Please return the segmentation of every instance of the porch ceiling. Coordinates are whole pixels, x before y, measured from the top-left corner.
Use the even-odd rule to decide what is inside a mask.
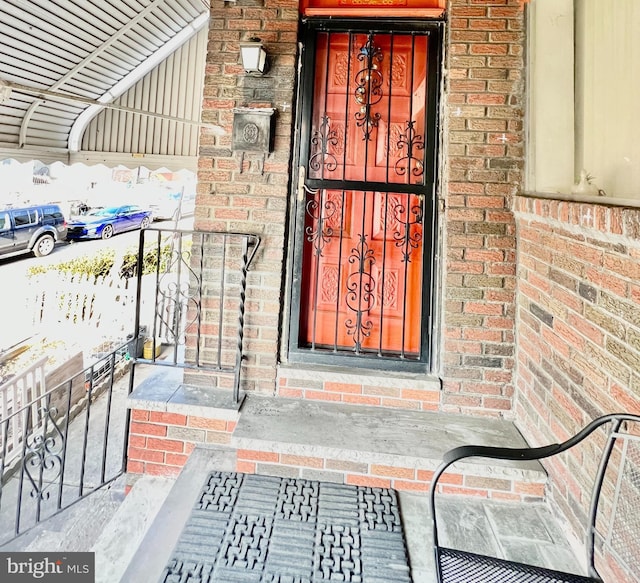
[[[111,155],[126,163],[128,154],[138,166],[142,156],[193,157],[197,154],[197,134],[200,108],[200,95],[178,108],[177,101],[197,83],[197,76],[202,77],[206,46],[206,25],[209,14],[209,0],[29,0],[0,0],[0,158],[33,159],[71,163],[79,160],[91,163],[92,156],[73,157],[75,153],[85,150],[93,153],[93,161],[107,163]],[[159,141],[166,140],[166,133],[158,130],[161,123],[188,129],[196,138],[184,141],[177,152],[165,149]],[[97,129],[91,134],[90,123],[102,113],[111,113],[117,125],[101,129],[112,137],[108,140],[96,139]],[[130,137],[141,120],[150,125],[155,123],[158,127],[147,130],[143,143]],[[202,30],[205,36],[198,47],[186,48]],[[176,64],[166,65],[180,50],[188,52]],[[148,81],[166,70],[172,71],[153,84]]]

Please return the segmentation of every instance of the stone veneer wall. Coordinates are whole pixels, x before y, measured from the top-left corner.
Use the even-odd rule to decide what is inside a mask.
[[[514,352],[515,242],[513,215],[510,208],[513,195],[518,192],[522,177],[523,12],[519,0],[450,0],[447,12],[442,130],[442,167],[439,191],[445,207],[441,221],[446,265],[441,265],[442,305],[436,375],[444,380],[439,407],[445,411],[500,415],[512,408]],[[212,0],[209,42],[203,106],[203,121],[223,127],[227,133],[221,136],[204,128],[201,137],[195,228],[251,232],[263,236],[262,247],[249,274],[245,342],[247,358],[243,371],[242,389],[275,392],[280,310],[286,291],[282,288],[293,119],[291,114],[296,69],[298,2],[240,0],[234,3]],[[231,152],[232,109],[239,106],[273,106],[277,109],[275,149],[266,157]],[[238,62],[239,42],[256,35],[264,41],[271,60],[270,72],[263,77],[245,77]]]
[[[516,210],[519,255],[518,260],[517,352],[518,362],[516,413],[519,425],[530,442],[540,445],[566,439],[592,419],[603,414],[621,411],[640,414],[640,209],[608,206],[605,199],[599,204],[517,197]],[[585,521],[590,487],[589,477],[596,469],[578,452],[563,458],[562,462],[547,464],[552,478],[553,498],[578,533],[579,523]]]

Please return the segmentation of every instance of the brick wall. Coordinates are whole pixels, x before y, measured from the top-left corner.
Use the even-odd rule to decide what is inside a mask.
[[[178,475],[196,445],[207,444],[228,445],[237,420],[207,418],[193,415],[136,409],[132,409],[128,447],[127,473],[169,476]]]
[[[526,437],[540,445],[567,438],[592,419],[606,413],[622,411],[640,414],[640,210],[596,204],[518,197],[516,209],[519,255],[517,325],[518,342],[517,419]],[[579,454],[565,456],[562,462],[551,466],[555,499],[574,526],[585,519],[589,480],[595,469]]]
[[[417,374],[410,378],[405,376],[397,377],[387,374],[380,376],[375,374],[334,372],[303,371],[299,369],[282,367],[278,373],[277,395],[282,397],[339,402],[353,404],[379,406],[390,408],[400,408],[416,410],[439,411],[441,394],[439,381],[420,379]]]
[[[280,306],[292,131],[292,107],[298,20],[297,1],[267,0],[263,3],[246,0],[231,3],[220,0],[212,0],[202,117],[203,122],[223,128],[223,135],[206,128],[201,131],[195,225],[196,229],[246,232],[260,235],[262,239],[260,250],[249,273],[247,291],[245,341],[246,358],[242,373],[242,389],[270,392],[274,390]],[[276,107],[274,151],[268,155],[233,152],[231,146],[234,107]],[[239,42],[258,36],[264,43],[269,55],[270,69],[264,77],[246,77],[239,62]]]
[[[384,464],[366,459],[360,454],[357,459],[338,459],[316,455],[295,455],[283,452],[258,450],[238,449],[237,454],[237,471],[243,472],[294,478],[300,478],[364,486],[393,488],[402,491],[409,491],[427,493],[434,473],[433,468],[419,467],[409,467],[401,462]],[[542,474],[537,479],[507,474],[501,476],[491,475],[491,469],[479,466],[473,469],[467,467],[465,471],[453,467],[440,479],[438,492],[447,494],[468,495],[499,500],[518,501],[539,501],[543,499],[545,491],[545,481]]]
[[[450,0],[448,10],[442,156],[441,195],[446,207],[442,231],[446,263],[443,283],[442,337],[439,375],[444,378],[442,409],[498,415],[510,410],[513,396],[515,263],[514,219],[510,208],[512,196],[519,190],[522,174],[523,13],[519,0]],[[243,375],[243,388],[269,392],[275,389],[279,315],[282,293],[282,274],[292,125],[291,106],[296,65],[297,2],[266,1],[263,6],[251,6],[251,0],[230,3],[214,0],[212,4],[203,116],[204,121],[220,126],[228,132],[221,136],[204,128],[201,143],[196,228],[247,231],[264,236],[262,249],[249,276],[246,343],[247,359]],[[262,163],[262,156],[243,156],[230,150],[233,107],[251,105],[277,107],[275,151]],[[257,36],[264,40],[272,62],[269,74],[260,78],[244,76],[238,63],[239,40]]]
[[[444,286],[443,372],[444,378],[443,410],[498,414],[512,408],[514,355],[515,243],[514,218],[511,209],[512,196],[521,188],[523,162],[523,12],[517,0],[451,0],[449,8],[445,98],[444,157],[445,198],[444,244],[446,263]]]

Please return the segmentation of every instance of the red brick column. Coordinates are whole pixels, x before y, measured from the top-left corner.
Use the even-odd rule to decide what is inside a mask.
[[[519,0],[451,0],[449,7],[448,34],[446,49],[444,143],[444,228],[446,263],[444,281],[443,410],[497,414],[512,409],[513,386],[516,248],[512,198],[521,187],[523,163],[523,13]]]
[[[267,0],[259,3],[243,0],[237,3],[212,0],[202,119],[211,126],[202,128],[200,143],[195,229],[243,232],[261,235],[261,246],[248,277],[245,329],[245,359],[242,374],[242,389],[272,392],[275,386],[279,315],[281,307],[281,289],[292,133],[292,104],[297,52],[298,1]],[[232,152],[233,109],[239,107],[275,107],[275,142],[273,152],[266,154]],[[256,36],[262,40],[269,55],[270,69],[262,78],[245,75],[239,60],[239,42]]]

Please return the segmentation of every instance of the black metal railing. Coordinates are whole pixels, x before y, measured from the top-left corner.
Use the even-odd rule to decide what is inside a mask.
[[[260,243],[259,237],[247,234],[151,228],[141,231],[136,275],[138,279],[135,330],[147,330],[148,336],[142,355],[135,358],[129,387],[133,390],[135,364],[150,364],[213,372],[233,376],[233,401],[238,403],[243,349],[247,272]]]
[[[232,376],[233,398],[238,403],[243,349],[247,271],[260,242],[258,236],[230,233],[148,229],[141,231],[136,273],[122,274],[138,278],[134,331],[124,343],[112,343],[96,357],[94,363],[50,390],[45,387],[43,364],[39,360],[29,370],[31,390],[13,390],[10,398],[0,396],[0,501],[0,547],[43,521],[57,514],[123,475],[126,470],[129,414],[127,399],[134,386],[135,364],[143,363],[211,371]],[[156,349],[165,346],[161,355]]]
[[[129,369],[131,341],[128,341],[61,384],[26,402],[11,403],[10,413],[0,421],[0,547],[44,520],[55,515],[121,476],[125,472],[126,435],[128,382],[124,377]]]

